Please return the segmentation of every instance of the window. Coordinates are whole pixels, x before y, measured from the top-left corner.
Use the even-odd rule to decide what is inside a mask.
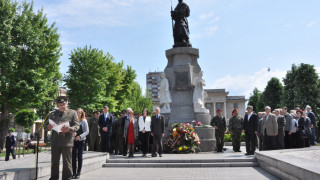
[[[234,108],[238,108],[238,103],[234,103]]]
[[[221,103],[217,103],[216,107],[217,105],[217,109],[222,109],[222,104]]]

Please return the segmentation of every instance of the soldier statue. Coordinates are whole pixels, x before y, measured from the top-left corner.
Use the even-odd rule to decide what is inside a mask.
[[[189,17],[190,13],[190,10],[188,5],[181,0],[179,0],[179,2],[175,9],[172,11],[171,12],[171,16],[173,21],[175,21],[173,29],[174,42],[174,46],[172,47],[192,47],[192,45],[189,41],[189,29],[187,17]]]
[[[229,121],[229,129],[232,139],[233,151],[236,152],[241,152],[240,148],[241,142],[241,134],[243,126],[243,119],[242,117],[238,115],[238,109],[234,109],[232,112],[232,116]]]

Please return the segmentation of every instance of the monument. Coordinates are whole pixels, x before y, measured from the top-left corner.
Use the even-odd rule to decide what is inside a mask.
[[[205,85],[205,81],[203,78],[203,73],[198,63],[199,53],[199,49],[193,48],[189,40],[189,28],[187,18],[190,14],[190,10],[187,4],[180,0],[175,9],[171,13],[171,17],[175,22],[173,26],[174,43],[173,48],[166,51],[166,56],[168,60],[168,63],[164,71],[169,87],[171,97],[170,100],[171,106],[169,111],[162,112],[166,117],[168,128],[174,123],[179,122],[190,123],[195,120],[198,121],[205,125],[210,125],[211,117],[208,109],[205,108],[204,103],[204,98],[206,95],[203,88]],[[215,150],[214,128],[210,127],[196,127],[195,129],[202,141],[200,145],[201,151],[211,151]],[[160,99],[166,99],[165,97],[161,97],[162,94],[160,90]],[[161,80],[161,88],[162,84]]]

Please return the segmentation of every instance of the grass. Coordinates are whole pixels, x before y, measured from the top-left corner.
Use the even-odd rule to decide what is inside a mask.
[[[33,150],[25,150],[25,155],[28,154],[33,154]],[[0,155],[0,157],[5,157],[6,153],[6,152],[4,149]],[[46,148],[41,148],[39,152],[44,152],[50,150]],[[22,152],[23,154],[23,150],[21,147],[20,152],[20,156],[24,156],[23,155]],[[15,149],[15,154],[17,159],[18,152],[18,149]],[[11,154],[10,155],[11,157]]]

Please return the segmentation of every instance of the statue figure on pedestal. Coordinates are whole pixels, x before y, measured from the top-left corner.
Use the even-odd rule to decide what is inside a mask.
[[[162,113],[169,113],[171,112],[170,103],[172,103],[172,99],[171,98],[169,88],[169,83],[164,73],[160,75],[162,79],[160,83],[160,107],[162,107],[161,110]]]
[[[192,47],[192,45],[189,41],[189,29],[187,17],[189,17],[190,13],[190,10],[188,5],[181,0],[179,0],[179,2],[174,11],[171,11],[171,16],[173,21],[174,20],[175,21],[173,29],[174,42],[174,46],[172,47]]]
[[[194,111],[194,112],[209,113],[209,110],[205,108],[204,103],[204,98],[207,97],[207,93],[204,91],[203,86],[205,86],[205,81],[203,78],[203,71],[200,71],[198,74],[197,73],[193,79],[192,83],[194,87],[193,93]]]

